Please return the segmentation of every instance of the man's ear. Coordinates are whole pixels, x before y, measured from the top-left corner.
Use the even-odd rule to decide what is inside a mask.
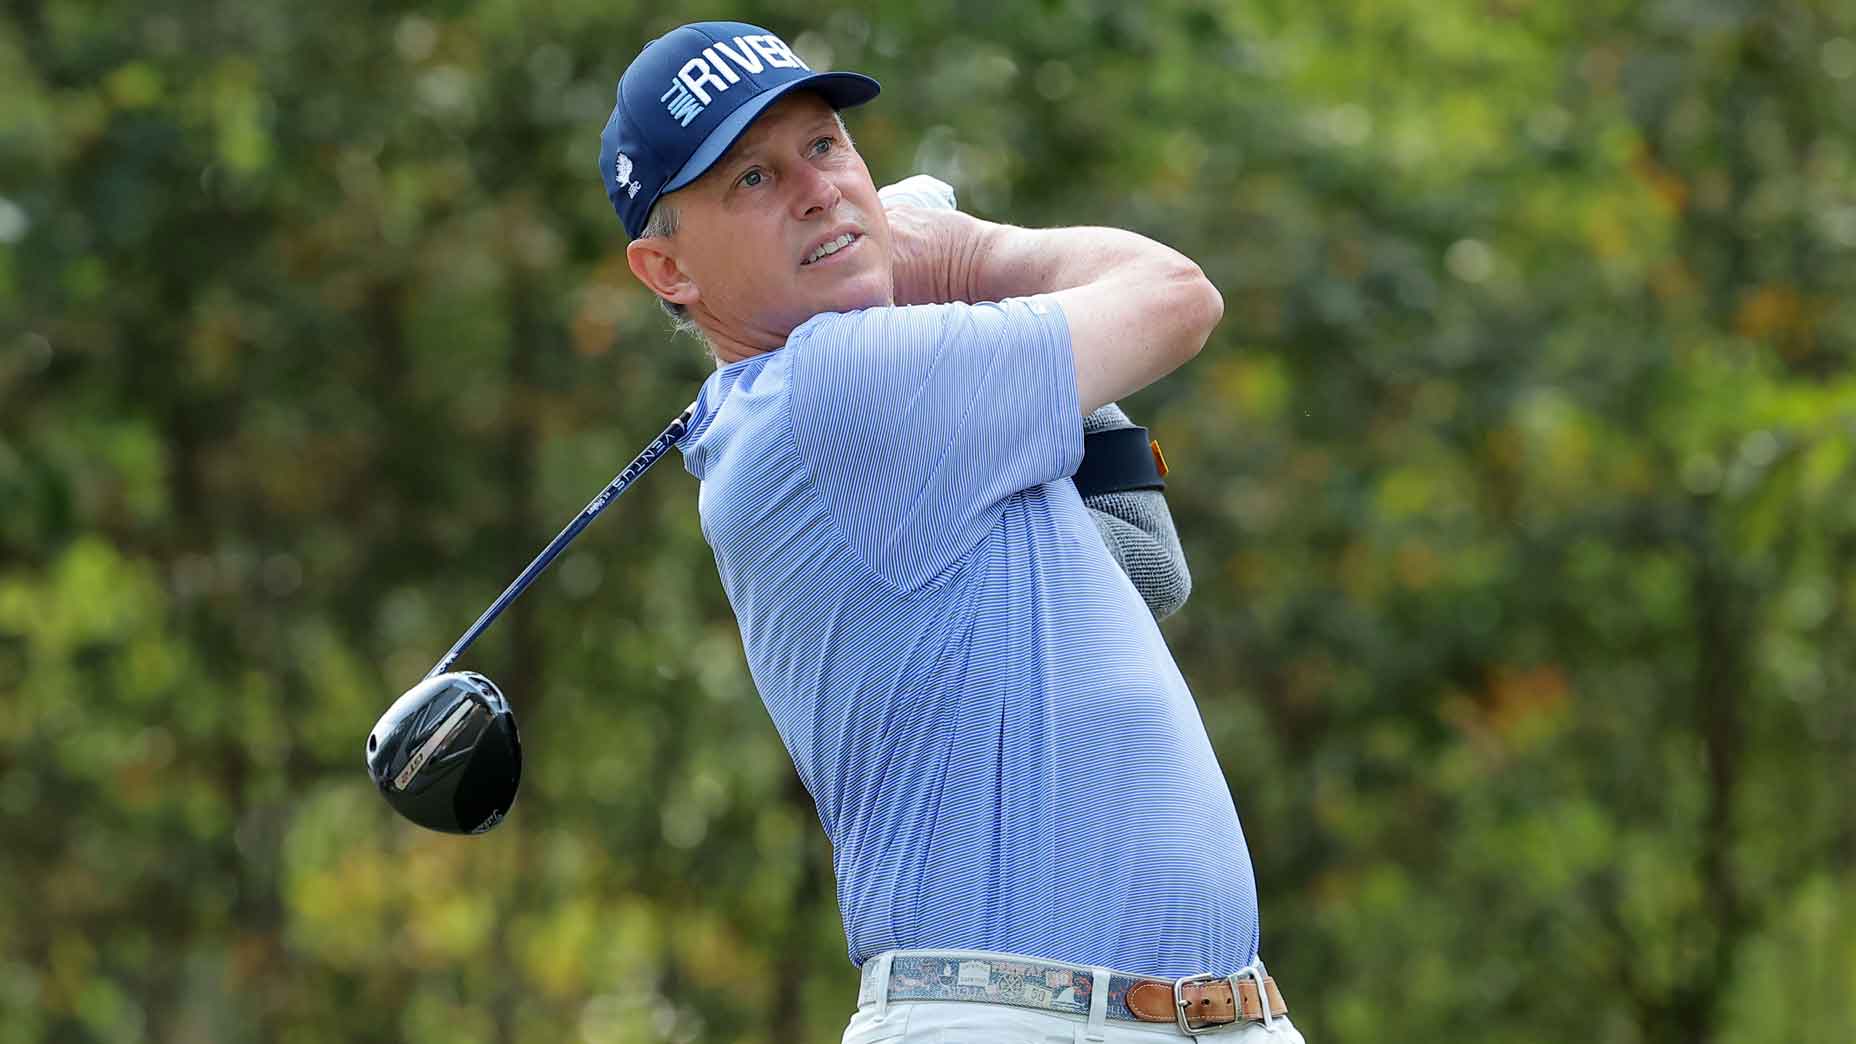
[[[700,296],[699,290],[681,266],[673,251],[671,240],[665,237],[652,236],[634,240],[627,245],[627,258],[630,269],[638,279],[660,297],[675,303],[685,305],[693,304]]]

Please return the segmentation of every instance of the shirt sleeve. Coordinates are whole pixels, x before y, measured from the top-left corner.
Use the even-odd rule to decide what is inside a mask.
[[[1072,475],[1082,458],[1082,423],[1069,330],[1060,306],[1043,296],[992,303],[889,307],[822,316],[800,327],[789,341],[793,426],[800,451],[844,536],[878,574],[903,587],[919,587],[962,558],[997,521],[1007,499],[1025,489]]]

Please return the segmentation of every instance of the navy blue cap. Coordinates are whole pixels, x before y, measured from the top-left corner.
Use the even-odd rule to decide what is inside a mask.
[[[601,137],[600,171],[610,199],[631,238],[638,237],[656,200],[696,180],[726,152],[759,114],[788,92],[801,88],[815,91],[837,110],[868,102],[878,94],[881,86],[869,77],[850,72],[814,72],[781,39],[765,29],[744,23],[711,21],[681,26],[647,45],[619,79],[616,105]]]

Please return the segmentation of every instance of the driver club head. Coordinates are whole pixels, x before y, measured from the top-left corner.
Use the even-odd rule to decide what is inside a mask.
[[[521,770],[520,746],[514,714],[504,696],[486,676],[472,672],[450,672],[424,679],[397,699],[374,726],[366,744],[368,772],[389,804],[408,820],[432,830],[460,834],[482,834],[501,821],[515,801]]]

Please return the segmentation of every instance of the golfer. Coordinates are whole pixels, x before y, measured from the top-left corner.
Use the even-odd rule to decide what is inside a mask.
[[[1300,1041],[1259,961],[1255,882],[1234,805],[1193,700],[1147,607],[1104,543],[1070,478],[1084,458],[1083,416],[1164,376],[1196,354],[1223,313],[1221,297],[1189,259],[1140,235],[1106,228],[1020,229],[937,209],[885,206],[838,113],[876,97],[878,84],[855,73],[812,71],[776,34],[743,23],[709,22],[680,27],[648,45],[623,74],[601,145],[600,174],[628,234],[632,273],[704,338],[720,366],[704,385],[680,448],[701,486],[701,522],[740,627],[751,674],[830,838],[849,957],[863,970],[859,1004],[844,1041],[1159,1041],[1230,1029],[1232,1039]]]

